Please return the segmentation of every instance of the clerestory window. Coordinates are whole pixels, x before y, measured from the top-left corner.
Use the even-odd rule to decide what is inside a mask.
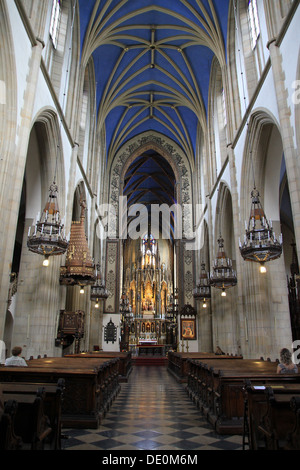
[[[52,9],[51,20],[50,25],[50,29],[49,33],[53,43],[54,48],[58,47],[57,46],[57,41],[59,29],[60,20],[61,12],[61,6],[62,0],[53,0]]]
[[[253,49],[254,49],[256,45],[258,38],[260,34],[259,17],[258,19],[257,1],[255,0],[249,0],[248,5],[248,16],[251,39],[252,50]]]

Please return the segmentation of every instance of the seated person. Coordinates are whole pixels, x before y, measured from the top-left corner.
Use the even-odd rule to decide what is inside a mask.
[[[283,374],[298,373],[298,369],[297,365],[292,362],[292,355],[290,351],[286,348],[283,348],[280,352],[280,361],[277,367],[277,373],[279,374]]]
[[[9,367],[13,366],[17,366],[26,367],[27,365],[26,361],[21,357],[20,356],[22,352],[22,348],[18,346],[17,346],[12,349],[12,356],[6,359],[5,364],[5,366],[9,366]]]

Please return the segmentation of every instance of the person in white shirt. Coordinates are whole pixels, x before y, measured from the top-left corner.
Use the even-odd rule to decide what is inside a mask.
[[[22,348],[18,346],[17,346],[12,349],[12,356],[6,359],[5,364],[5,366],[17,366],[26,367],[27,365],[26,361],[21,357],[20,356],[22,352]]]

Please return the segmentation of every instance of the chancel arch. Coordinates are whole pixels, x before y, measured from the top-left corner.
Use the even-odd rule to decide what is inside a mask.
[[[193,209],[192,170],[194,163],[189,161],[178,145],[166,137],[154,132],[147,132],[132,140],[122,147],[111,164],[110,173],[109,205],[113,217],[110,220],[111,235],[106,242],[106,274],[107,286],[112,280],[118,287],[118,291],[114,288],[110,301],[106,303],[106,313],[118,311],[118,304],[126,279],[126,272],[122,268],[119,276],[118,267],[128,262],[128,250],[134,251],[136,258],[130,260],[133,270],[131,274],[137,269],[138,257],[142,255],[141,241],[148,237],[153,237],[158,247],[157,257],[155,262],[160,264],[155,267],[160,270],[159,279],[144,279],[141,289],[148,289],[151,284],[157,295],[150,299],[139,293],[135,283],[135,306],[142,309],[142,300],[150,309],[150,304],[156,304],[156,311],[160,316],[166,314],[166,306],[175,288],[181,293],[180,297],[182,306],[186,303],[193,303],[192,291],[193,287],[193,256],[185,242],[193,239]],[[134,221],[134,217],[128,217],[129,211],[136,204],[141,204],[144,211],[144,219],[138,218],[143,226],[139,237],[130,237],[129,228]],[[154,207],[161,209],[163,205],[166,209],[170,220],[169,233],[164,233],[164,223],[162,214],[152,233]],[[151,178],[150,165],[156,169]],[[126,205],[121,207],[120,202],[121,198]]]

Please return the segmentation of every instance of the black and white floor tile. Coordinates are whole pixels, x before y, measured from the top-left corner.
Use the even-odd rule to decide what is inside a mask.
[[[166,367],[140,366],[135,366],[127,383],[121,383],[121,390],[112,405],[99,428],[94,430],[78,429],[64,429],[63,433],[66,437],[62,442],[63,450],[85,450],[118,451],[122,450],[161,451],[166,450],[173,451],[224,450],[242,450],[242,436],[221,436],[216,433],[187,395],[184,385],[178,383],[168,372]]]

